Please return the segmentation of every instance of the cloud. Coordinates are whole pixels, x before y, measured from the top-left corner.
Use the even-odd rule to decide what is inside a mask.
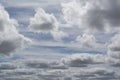
[[[60,65],[62,65],[64,66],[64,64],[60,62],[62,61],[55,62],[51,61],[47,62],[49,61],[46,61],[37,59],[39,60],[32,59],[34,60],[29,59],[25,59],[23,60],[19,60],[15,61],[15,64],[14,62],[4,63],[0,64],[4,66],[6,65],[9,66],[7,65],[11,66],[3,69],[3,71],[1,67],[0,74],[0,79],[5,80],[81,80],[79,79],[86,80],[110,80],[108,79],[115,80],[119,80],[120,75],[119,74],[119,69],[118,67],[118,71],[113,69],[113,68],[109,67],[111,66],[105,68],[105,65],[101,66],[99,65],[98,67],[98,65],[90,67],[91,66],[87,67],[82,68],[84,67],[75,67],[67,66],[67,68],[66,69],[62,67],[58,67]],[[97,59],[99,58],[98,56],[95,63],[95,61],[93,62],[89,59],[91,61],[87,61],[86,59],[87,64],[89,63],[93,65],[98,64],[99,62],[101,63],[102,62]],[[81,57],[84,58],[84,62],[85,61],[85,57],[83,56],[81,56]],[[94,58],[94,55],[92,55],[90,56]],[[47,63],[47,68],[46,66]],[[76,56],[78,56],[77,54]],[[81,62],[80,64],[82,64]],[[12,69],[11,67],[12,65]],[[17,69],[16,67],[17,65]],[[56,67],[54,66],[58,66]]]
[[[3,70],[13,70],[17,68],[17,66],[13,64],[9,63],[2,63],[0,64],[0,68],[1,72]]]
[[[1,4],[0,6],[0,55],[5,55],[3,56],[10,55],[10,53],[11,53],[18,50],[19,49],[25,48],[31,41],[31,40],[27,38],[21,34],[20,35],[16,28],[18,24],[16,20],[14,19],[10,19],[10,17],[8,13]]]
[[[81,70],[81,72],[74,75],[76,77],[80,79],[87,80],[105,80],[114,79],[112,80],[117,79],[120,77],[117,75],[116,74],[114,71],[104,68],[93,68],[95,69],[92,68],[88,70]]]
[[[53,14],[49,14],[45,12],[42,8],[38,8],[40,9],[37,9],[36,13],[33,18],[30,19],[30,25],[29,26],[31,30],[41,32],[48,32],[53,31],[58,29],[58,23],[56,19]]]
[[[96,54],[80,53],[82,54],[75,54],[67,56],[61,60],[64,64],[69,66],[72,67],[86,67],[91,64],[100,64],[104,63],[104,57],[102,55]]]
[[[104,31],[108,31],[112,29],[110,28],[118,28],[120,25],[120,8],[119,10],[120,5],[120,1],[118,0],[113,1],[111,0],[93,0],[91,1],[87,0],[81,1],[83,0],[74,0],[74,1],[66,3],[63,3],[62,5],[63,9],[62,12],[63,10],[63,15],[64,19],[68,24],[77,25],[80,27],[84,28],[87,27],[92,30]]]
[[[111,40],[111,44],[108,45],[108,55],[114,58],[120,59],[120,42],[119,44],[120,40],[120,34],[116,34]]]
[[[53,37],[55,40],[60,40],[64,37],[69,36],[64,32],[59,30],[59,23],[56,18],[53,14],[46,13],[42,8],[38,8],[40,9],[37,9],[35,14],[33,18],[30,19],[30,22],[29,29],[34,32],[38,32],[39,34],[39,32],[46,33],[50,33]]]
[[[81,36],[82,35],[78,36],[77,35],[76,42],[83,47],[90,48],[101,48],[104,46],[102,44],[98,43],[94,35],[90,34],[87,34],[85,33]],[[101,47],[101,46],[102,46],[102,47]]]
[[[111,42],[108,46],[108,53],[107,51],[108,58],[108,62],[112,65],[116,66],[120,66],[120,34],[116,34],[111,40]]]
[[[66,67],[65,65],[58,62],[50,62],[38,60],[27,60],[29,61],[25,61],[24,64],[28,67],[38,69],[67,69],[67,65]]]

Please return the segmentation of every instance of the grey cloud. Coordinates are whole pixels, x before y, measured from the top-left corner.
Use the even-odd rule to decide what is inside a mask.
[[[120,34],[116,34],[111,40],[111,42],[108,46],[108,55],[111,57],[120,59],[120,42],[119,44],[120,40]]]
[[[109,64],[114,66],[119,67],[120,65],[120,34],[116,34],[113,38],[112,36],[111,42],[108,46],[108,52],[107,50],[108,59],[107,60]]]
[[[66,68],[68,67],[63,64],[61,64],[57,62],[50,62],[37,60],[29,60],[24,62],[23,63],[28,67],[38,69],[43,69],[41,68],[46,69],[44,68],[49,69],[68,69]]]
[[[9,69],[7,68],[3,70],[0,70],[0,79],[5,80],[82,80],[80,79],[85,80],[110,80],[108,79],[115,80],[113,79],[118,80],[119,80],[120,75],[118,74],[120,73],[115,70],[115,71],[111,68],[102,68],[100,65],[98,69],[98,66],[88,67],[80,68],[82,67],[76,68],[78,67],[72,67],[68,66],[68,69],[58,68],[53,69],[55,68],[53,68],[39,67],[40,63],[47,63],[44,61],[37,60],[37,63],[36,60],[29,60],[25,60],[20,64],[18,63],[21,61],[16,62],[18,67],[19,68],[13,69]],[[48,62],[51,63],[52,66],[56,65],[60,65],[62,63],[60,62]],[[32,66],[24,65],[27,63],[25,62],[32,63],[32,61],[33,61],[34,65],[35,63],[35,68],[32,64]],[[15,64],[11,62],[10,61],[9,65]],[[38,64],[39,64],[37,68],[36,65]]]
[[[69,66],[72,67],[86,67],[91,64],[103,64],[104,62],[104,57],[101,55],[96,55],[98,54],[94,55],[96,54],[92,55],[94,54],[80,53],[82,54],[74,54],[66,57],[61,60],[64,64]]]
[[[107,60],[106,60],[109,65],[116,67],[120,67],[120,59],[117,59],[109,57],[108,56]]]
[[[5,56],[10,55],[10,53],[11,53],[18,50],[19,49],[25,48],[30,42],[31,44],[31,40],[27,38],[21,34],[20,35],[16,28],[18,25],[17,21],[14,19],[10,19],[10,17],[8,13],[4,8],[4,7],[0,5],[0,55],[4,55]]]
[[[119,10],[120,5],[120,1],[118,0],[92,0],[93,1],[86,0],[82,1],[82,2],[81,4],[81,0],[74,0],[74,1],[67,3],[62,4],[63,10],[63,12],[64,18],[67,23],[78,25],[81,27],[87,26],[89,29],[93,30],[104,31],[108,31],[112,29],[110,28],[115,28],[120,26],[120,8]]]
[[[17,66],[13,64],[7,63],[2,63],[0,64],[0,68],[1,72],[3,70],[13,70],[17,68]]]
[[[108,69],[100,68],[93,68],[95,69],[90,68],[92,69],[82,71],[82,69],[80,73],[73,75],[76,77],[80,79],[81,79],[85,80],[83,79],[90,80],[105,80],[114,79],[112,80],[116,79],[119,79],[119,77],[115,72]]]

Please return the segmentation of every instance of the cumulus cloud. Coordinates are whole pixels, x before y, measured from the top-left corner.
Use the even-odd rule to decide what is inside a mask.
[[[91,48],[101,48],[101,45],[103,48],[103,45],[97,42],[96,38],[93,36],[95,35],[87,34],[86,33],[84,34],[81,36],[82,35],[78,36],[77,35],[76,42],[78,42],[82,47]]]
[[[50,14],[46,12],[41,8],[40,8],[38,9],[37,9],[35,14],[33,18],[30,19],[30,22],[29,29],[34,32],[35,32],[50,33],[53,37],[55,40],[60,40],[64,37],[69,36],[64,32],[59,30],[59,23],[56,18],[53,14]]]
[[[16,27],[18,24],[16,20],[15,19],[11,19],[8,13],[1,4],[0,6],[0,55],[8,55],[13,52],[19,50],[17,49],[21,49],[27,46],[31,41],[31,40],[27,38],[20,34],[19,33],[16,28]]]
[[[96,54],[80,53],[82,54],[75,54],[67,56],[61,60],[64,64],[72,67],[86,67],[91,64],[100,64],[104,63],[104,57],[102,55]]]
[[[120,59],[120,34],[117,34],[112,38],[111,43],[112,44],[108,45],[108,55],[114,58],[116,58]]]
[[[114,0],[91,0],[93,1],[86,0],[82,1],[84,0],[74,0],[74,1],[66,3],[64,3],[62,4],[63,10],[62,9],[63,13],[63,16],[65,21],[70,24],[75,25],[79,25],[79,27],[87,27],[92,30],[108,31],[112,28],[119,27],[120,25],[120,8],[119,10],[120,5],[120,1],[118,0],[112,1]]]
[[[35,31],[42,32],[48,32],[58,29],[58,22],[53,14],[49,14],[45,12],[42,8],[38,8],[40,9],[37,9],[36,13],[33,18],[30,19],[30,26],[29,24],[30,29]]]
[[[108,62],[113,65],[120,66],[120,34],[116,34],[111,40],[111,44],[108,45],[108,53],[107,51],[108,58]]]

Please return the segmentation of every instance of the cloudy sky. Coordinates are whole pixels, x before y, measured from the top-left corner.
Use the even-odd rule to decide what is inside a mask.
[[[0,80],[119,80],[120,78],[120,0],[0,0]]]

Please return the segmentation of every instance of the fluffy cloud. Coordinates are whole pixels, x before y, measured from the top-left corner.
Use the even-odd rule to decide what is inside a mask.
[[[120,66],[120,34],[116,34],[111,40],[111,44],[108,45],[108,53],[107,51],[108,58],[108,62],[113,65],[116,66]]]
[[[37,9],[36,13],[33,18],[30,19],[30,25],[29,26],[31,30],[41,32],[48,32],[53,31],[58,29],[58,23],[56,19],[53,14],[49,14],[45,12],[42,8],[38,8],[40,9]]]
[[[80,54],[76,54],[70,55],[66,57],[61,60],[65,65],[68,65],[72,67],[86,67],[91,64],[100,64],[104,63],[104,57],[102,55],[96,54],[97,55],[94,54],[82,53]]]
[[[91,48],[99,48],[103,45],[98,43],[97,42],[97,41],[95,37],[93,36],[95,35],[85,34],[87,33],[83,34],[81,37],[81,35],[76,38],[76,42],[78,42],[82,47]]]
[[[35,32],[50,33],[53,37],[55,40],[60,40],[64,37],[69,36],[64,32],[59,30],[59,23],[56,18],[53,14],[46,13],[42,8],[40,8],[36,10],[36,13],[33,18],[30,19],[30,23],[29,27],[31,31]]]
[[[120,8],[119,10],[120,5],[120,1],[118,0],[112,1],[114,0],[93,0],[91,1],[87,0],[81,1],[83,0],[74,0],[74,1],[67,3],[63,3],[62,5],[63,9],[63,13],[65,21],[70,24],[79,25],[80,27],[84,27],[86,26],[93,30],[108,31],[112,28],[119,27],[120,25]]]
[[[18,25],[16,20],[12,19],[10,19],[10,17],[6,10],[5,10],[3,6],[0,5],[0,55],[8,55],[13,52],[19,49],[21,49],[27,46],[31,41],[27,38],[20,34],[19,33],[16,28],[17,24]]]
[[[116,58],[120,59],[120,34],[117,34],[112,38],[111,43],[112,44],[108,45],[108,55],[114,58]]]

